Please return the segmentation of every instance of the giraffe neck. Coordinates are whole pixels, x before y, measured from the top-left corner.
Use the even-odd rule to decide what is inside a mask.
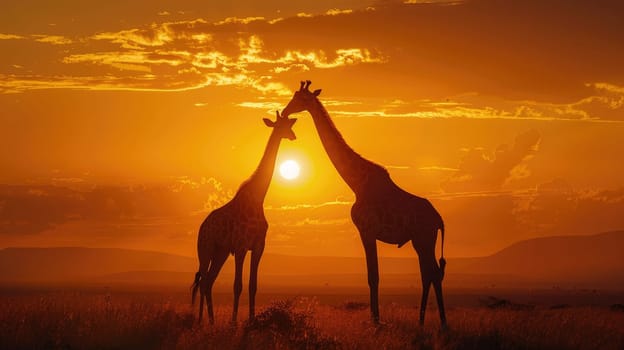
[[[346,142],[336,127],[328,113],[320,101],[316,99],[313,104],[308,110],[312,116],[316,128],[325,150],[334,166],[342,178],[353,191],[357,195],[361,194],[366,188],[365,184],[370,176],[374,174],[385,174],[387,177],[387,171],[382,167],[364,158],[354,151]]]
[[[274,170],[277,155],[281,139],[273,129],[261,160],[257,168],[247,181],[242,184],[237,193],[237,197],[243,194],[248,198],[251,198],[253,201],[262,205],[270,184]]]

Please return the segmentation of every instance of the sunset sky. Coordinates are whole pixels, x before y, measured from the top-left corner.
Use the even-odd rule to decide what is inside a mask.
[[[261,118],[271,118],[288,103],[300,80],[310,79],[347,142],[363,156],[387,167],[394,181],[407,191],[431,200],[445,220],[447,256],[478,256],[492,253],[518,240],[551,235],[590,234],[624,228],[624,1],[432,1],[286,1],[77,1],[7,0],[0,7],[0,246],[73,246],[145,249],[195,256],[198,226],[209,212],[228,201],[257,166],[270,133]],[[354,196],[336,172],[323,149],[309,114],[299,113],[294,128],[298,140],[282,142],[277,164],[290,158],[301,164],[301,177],[286,181],[276,172],[264,205],[269,225],[266,252],[296,255],[334,255],[363,256],[362,244],[349,215]],[[381,256],[415,256],[410,245],[400,248],[379,243]]]

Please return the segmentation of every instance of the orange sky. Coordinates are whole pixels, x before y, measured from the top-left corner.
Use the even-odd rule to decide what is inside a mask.
[[[72,0],[53,3],[31,0],[3,3],[0,22],[0,246],[76,246],[137,248],[195,255],[196,230],[207,213],[226,202],[257,165],[270,132],[261,121],[286,105],[301,79],[312,79],[314,88],[323,88],[321,99],[349,144],[364,156],[387,167],[393,179],[406,190],[431,199],[446,221],[449,256],[486,255],[524,238],[565,234],[590,234],[624,227],[624,145],[621,141],[624,134],[624,5],[618,1],[461,1],[305,1],[272,0],[261,2],[152,1],[149,5],[94,3]],[[282,142],[278,161],[293,158],[302,164],[302,176],[291,183],[276,176],[265,201],[268,222],[267,252],[310,255],[363,255],[360,240],[348,214],[354,197],[326,157],[309,115],[301,113],[294,129],[298,140]],[[379,244],[381,255],[412,256],[413,250]]]

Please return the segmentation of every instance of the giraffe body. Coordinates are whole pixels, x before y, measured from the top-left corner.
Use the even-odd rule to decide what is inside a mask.
[[[401,247],[409,241],[418,254],[423,288],[420,312],[420,323],[424,323],[425,312],[430,286],[434,286],[441,322],[444,328],[446,323],[441,283],[444,275],[445,261],[443,257],[444,225],[441,216],[427,199],[416,196],[403,190],[393,182],[385,168],[362,157],[349,146],[337,129],[327,111],[317,97],[322,90],[308,91],[310,81],[301,82],[301,86],[281,114],[285,116],[307,110],[311,115],[325,151],[338,172],[355,194],[356,199],[351,211],[352,220],[357,228],[366,254],[371,313],[374,322],[379,323],[378,293],[379,277],[376,240]],[[435,257],[435,247],[439,229],[442,236],[442,256],[438,264]]]
[[[210,322],[214,323],[214,316],[212,298],[212,287],[223,265],[229,255],[234,255],[235,260],[234,301],[232,321],[236,323],[240,295],[242,291],[242,273],[243,265],[247,252],[251,251],[249,291],[249,319],[253,320],[255,313],[255,296],[257,289],[257,276],[259,263],[264,250],[266,233],[268,229],[268,224],[264,214],[263,204],[274,170],[276,158],[280,142],[283,137],[294,141],[295,136],[291,129],[296,119],[281,117],[277,112],[277,118],[275,122],[265,118],[265,124],[273,129],[262,158],[258,167],[251,177],[241,185],[233,199],[221,207],[212,211],[201,224],[198,235],[197,247],[199,262],[199,269],[195,276],[195,280],[192,286],[192,301],[194,301],[197,291],[200,290],[199,321],[202,321],[204,300],[207,302],[208,313]]]
[[[428,200],[411,194],[395,186],[381,193],[368,196],[358,196],[351,210],[352,219],[358,230],[365,231],[370,235],[374,235],[377,240],[390,244],[395,244],[400,247],[412,240],[427,242],[433,238],[434,245],[437,234],[437,229],[442,226],[442,219]]]
[[[236,251],[248,251],[260,248],[264,242],[268,228],[268,224],[264,215],[262,203],[256,203],[247,195],[238,193],[236,197],[225,205],[215,210],[209,214],[200,227],[198,239],[198,251],[208,251],[212,245],[220,248],[227,249],[229,253],[233,255]]]

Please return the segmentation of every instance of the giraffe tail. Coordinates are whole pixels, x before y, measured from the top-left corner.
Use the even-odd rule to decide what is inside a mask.
[[[192,299],[191,301],[193,306],[196,297],[197,291],[198,291],[201,278],[201,274],[199,270],[195,275],[195,278],[193,283],[190,288],[192,289]]]
[[[439,260],[440,271],[441,277],[441,281],[444,277],[446,264],[446,261],[443,254],[444,250],[444,242],[445,230],[443,221],[441,221],[440,232],[441,230],[441,257]]]

